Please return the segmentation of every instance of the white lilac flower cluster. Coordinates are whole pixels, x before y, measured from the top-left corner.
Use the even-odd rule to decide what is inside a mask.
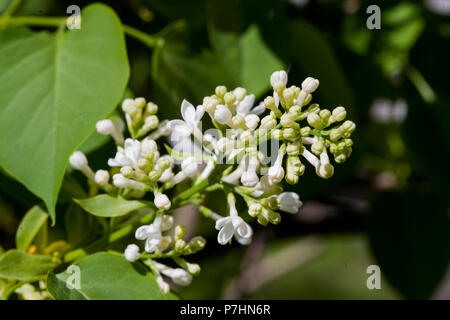
[[[320,108],[318,104],[311,104],[312,94],[319,87],[319,80],[311,78],[305,79],[300,87],[295,86],[287,87],[287,72],[277,70],[269,79],[274,92],[255,107],[255,96],[240,87],[229,92],[225,86],[218,86],[213,95],[204,98],[202,105],[195,107],[185,99],[181,105],[182,119],[160,122],[156,115],[158,108],[153,102],[147,103],[144,98],[124,99],[122,106],[130,138],[124,138],[125,123],[118,115],[98,122],[96,127],[99,133],[112,136],[117,145],[117,154],[107,162],[111,169],[94,171],[89,167],[86,156],[77,150],[70,158],[71,165],[85,174],[92,182],[109,194],[127,199],[146,198],[153,194],[153,215],[150,224],[139,227],[135,233],[136,239],[144,241],[142,254],[137,244],[130,244],[125,251],[125,258],[130,261],[140,260],[152,271],[162,290],[168,292],[169,286],[162,277],[170,278],[176,285],[189,285],[193,275],[200,273],[200,266],[187,262],[182,256],[193,254],[205,246],[205,241],[201,236],[194,237],[187,243],[183,238],[186,234],[186,228],[181,225],[173,226],[172,211],[187,204],[194,204],[203,215],[214,220],[218,231],[217,241],[224,246],[233,239],[245,246],[251,242],[253,231],[250,225],[239,215],[236,205],[239,198],[248,206],[248,219],[255,218],[260,225],[278,224],[281,220],[280,211],[296,214],[302,205],[300,198],[295,192],[283,192],[282,180],[295,185],[306,170],[301,157],[313,166],[317,175],[322,178],[330,178],[334,172],[328,153],[333,154],[335,162],[342,163],[349,157],[352,149],[351,133],[355,130],[355,123],[346,119],[346,109],[340,106],[331,111]],[[208,192],[221,189],[227,198],[228,216],[222,216],[203,206],[202,201]],[[164,136],[168,137],[171,147],[166,145],[167,154],[162,155],[155,140]],[[156,258],[170,258],[180,267],[172,268],[157,262]],[[207,113],[215,128],[203,131],[202,119]],[[189,187],[177,195],[172,187],[184,181],[189,181]],[[275,155],[273,163],[265,152],[269,141]],[[299,125],[305,119],[305,125]]]

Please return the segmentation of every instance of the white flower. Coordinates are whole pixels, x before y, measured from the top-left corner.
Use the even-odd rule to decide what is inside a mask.
[[[103,135],[111,135],[117,144],[118,143],[123,143],[124,138],[122,133],[123,127],[123,123],[121,119],[117,117],[116,118],[118,119],[115,124],[111,119],[107,119],[101,120],[96,123],[96,128],[97,132]]]
[[[174,177],[174,173],[172,169],[173,168],[169,168],[165,170],[164,171],[158,180],[160,182],[164,183],[168,181]]]
[[[122,175],[124,174],[115,174],[113,177],[113,183],[116,187],[121,188],[130,188],[138,190],[142,190],[146,189],[146,185],[140,182],[132,180]]]
[[[166,195],[159,192],[156,192],[154,202],[155,206],[159,209],[164,210],[169,210],[171,206],[171,202],[167,196]]]
[[[159,214],[154,220],[152,224],[139,227],[136,231],[135,234],[136,239],[141,240],[145,240],[145,252],[151,253],[158,249],[161,243],[162,236],[162,232],[168,230],[172,227],[173,223],[173,217],[166,215],[160,216]]]
[[[288,77],[286,72],[282,70],[283,71],[276,71],[271,75],[270,80],[271,85],[274,89],[276,92],[275,88],[281,85],[281,86],[285,87],[287,83]]]
[[[138,169],[138,161],[141,156],[141,141],[135,140],[129,138],[125,140],[124,148],[117,146],[117,152],[114,159],[108,159],[108,165],[112,167],[117,167],[130,166],[135,169]]]
[[[195,176],[198,172],[199,167],[200,163],[198,160],[193,157],[189,157],[185,159],[184,159],[181,164],[181,168],[183,172],[187,177],[191,177]]]
[[[218,105],[214,113],[214,120],[221,124],[226,124],[230,126],[232,126],[232,114],[230,110],[224,105]]]
[[[240,166],[237,168],[228,175],[227,176],[222,178],[222,180],[228,183],[233,184],[238,184],[239,180],[244,172],[244,169]]]
[[[181,107],[181,112],[183,120],[177,119],[178,120],[173,120],[168,123],[168,126],[172,131],[175,135],[177,140],[183,137],[188,136],[196,130],[200,121],[204,114],[205,110],[202,105],[197,106],[197,109],[190,103],[186,100],[183,100]]]
[[[181,268],[171,268],[163,264],[159,263],[156,262],[155,265],[163,275],[168,277],[171,278],[174,283],[178,285],[184,286],[188,286],[192,281],[192,275],[191,275],[183,269]]]
[[[89,178],[94,179],[94,173],[90,167],[89,167],[87,158],[86,157],[83,152],[79,151],[76,151],[70,156],[69,161],[71,166],[75,169],[80,171],[84,174]]]
[[[245,117],[245,123],[247,127],[251,130],[255,130],[257,127],[260,120],[260,118],[255,114],[250,114],[246,116]]]
[[[303,205],[302,201],[300,201],[299,195],[293,192],[284,192],[276,196],[280,206],[280,210],[290,213],[294,214],[297,213],[299,208]]]
[[[124,255],[127,261],[133,262],[139,259],[139,248],[138,246],[134,244],[129,244],[125,250]]]
[[[262,114],[265,110],[265,107],[263,103],[260,103],[259,105],[252,109],[255,99],[255,96],[252,94],[245,96],[243,100],[239,102],[239,103],[236,108],[236,113],[244,117],[250,114],[258,115]]]
[[[99,170],[97,171],[96,171],[94,179],[97,184],[101,186],[104,186],[108,184],[110,177],[110,175],[108,171],[104,170]]]
[[[285,153],[283,149],[278,152],[277,158],[274,165],[268,169],[268,175],[269,183],[272,185],[281,182],[284,177],[285,172],[283,167],[282,164],[283,158]]]
[[[251,238],[253,234],[252,228],[240,217],[238,215],[235,205],[235,200],[229,197],[228,201],[230,208],[230,215],[227,217],[223,217],[218,219],[215,226],[217,230],[220,230],[218,234],[218,244],[224,245],[230,241],[233,235],[239,243],[243,245],[247,245],[251,242]]]

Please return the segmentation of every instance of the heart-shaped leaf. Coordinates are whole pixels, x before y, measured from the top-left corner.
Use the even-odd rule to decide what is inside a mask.
[[[129,75],[129,69],[122,26],[114,11],[104,5],[96,4],[87,6],[81,13],[81,28],[67,31],[60,29],[55,33],[41,32],[33,33],[22,28],[16,29],[6,29],[0,32],[0,111],[2,115],[0,119],[0,166],[38,196],[44,200],[53,221],[55,220],[55,202],[70,154],[84,142],[94,130],[96,121],[106,117],[118,103],[124,91]]]
[[[119,197],[115,197],[105,194],[101,194],[94,197],[86,199],[74,199],[83,209],[92,214],[97,216],[104,217],[116,217],[124,215],[132,211],[137,210],[141,208],[148,207],[152,203],[143,201],[133,200],[127,200],[123,198]]]
[[[127,299],[138,300],[165,300],[178,298],[173,294],[163,294],[152,274],[142,264],[128,262],[122,255],[101,252],[85,257],[75,264],[79,269],[79,288],[76,285],[77,268],[71,268],[64,272],[58,274],[50,273],[47,279],[47,287],[49,291],[55,299],[65,300],[76,299],[111,300],[123,300]],[[73,289],[69,289],[67,285],[69,283],[73,285]]]

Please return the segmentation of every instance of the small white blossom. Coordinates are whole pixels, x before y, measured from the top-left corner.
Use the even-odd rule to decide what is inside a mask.
[[[236,108],[236,113],[244,117],[251,114],[258,115],[262,114],[265,110],[265,107],[263,103],[261,103],[257,106],[253,108],[255,98],[256,97],[252,94],[245,96],[243,100],[239,102],[238,106]]]
[[[233,235],[239,243],[243,245],[247,245],[251,242],[251,238],[253,234],[252,228],[240,217],[238,215],[235,205],[235,201],[229,197],[228,201],[230,208],[230,215],[227,217],[223,217],[217,220],[215,226],[217,230],[220,230],[218,234],[218,244],[224,245],[230,241]]]
[[[138,169],[138,161],[141,156],[141,141],[135,140],[129,138],[125,140],[124,148],[117,146],[117,152],[114,159],[108,159],[108,165],[112,167],[118,167],[129,166],[135,169]]]
[[[127,261],[133,262],[139,259],[139,248],[138,246],[134,244],[129,244],[125,250],[124,255]]]
[[[154,220],[152,224],[139,227],[136,231],[135,234],[136,239],[141,240],[145,240],[145,252],[151,253],[158,249],[162,243],[162,232],[168,230],[172,227],[173,223],[173,217],[166,215],[160,216],[159,214]]]
[[[204,106],[200,105],[196,108],[190,103],[186,100],[183,100],[181,107],[181,112],[183,120],[178,119],[170,121],[168,125],[177,140],[183,137],[189,136],[190,134],[194,133],[198,127],[200,121],[203,116],[205,111]]]

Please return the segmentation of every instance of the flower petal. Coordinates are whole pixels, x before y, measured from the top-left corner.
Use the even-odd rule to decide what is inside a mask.
[[[222,245],[224,245],[230,241],[233,236],[234,232],[233,224],[231,223],[226,223],[221,229],[218,234],[218,243]]]
[[[184,99],[181,105],[181,113],[184,120],[189,123],[192,124],[195,122],[195,113],[196,111],[193,105],[186,100]]]

